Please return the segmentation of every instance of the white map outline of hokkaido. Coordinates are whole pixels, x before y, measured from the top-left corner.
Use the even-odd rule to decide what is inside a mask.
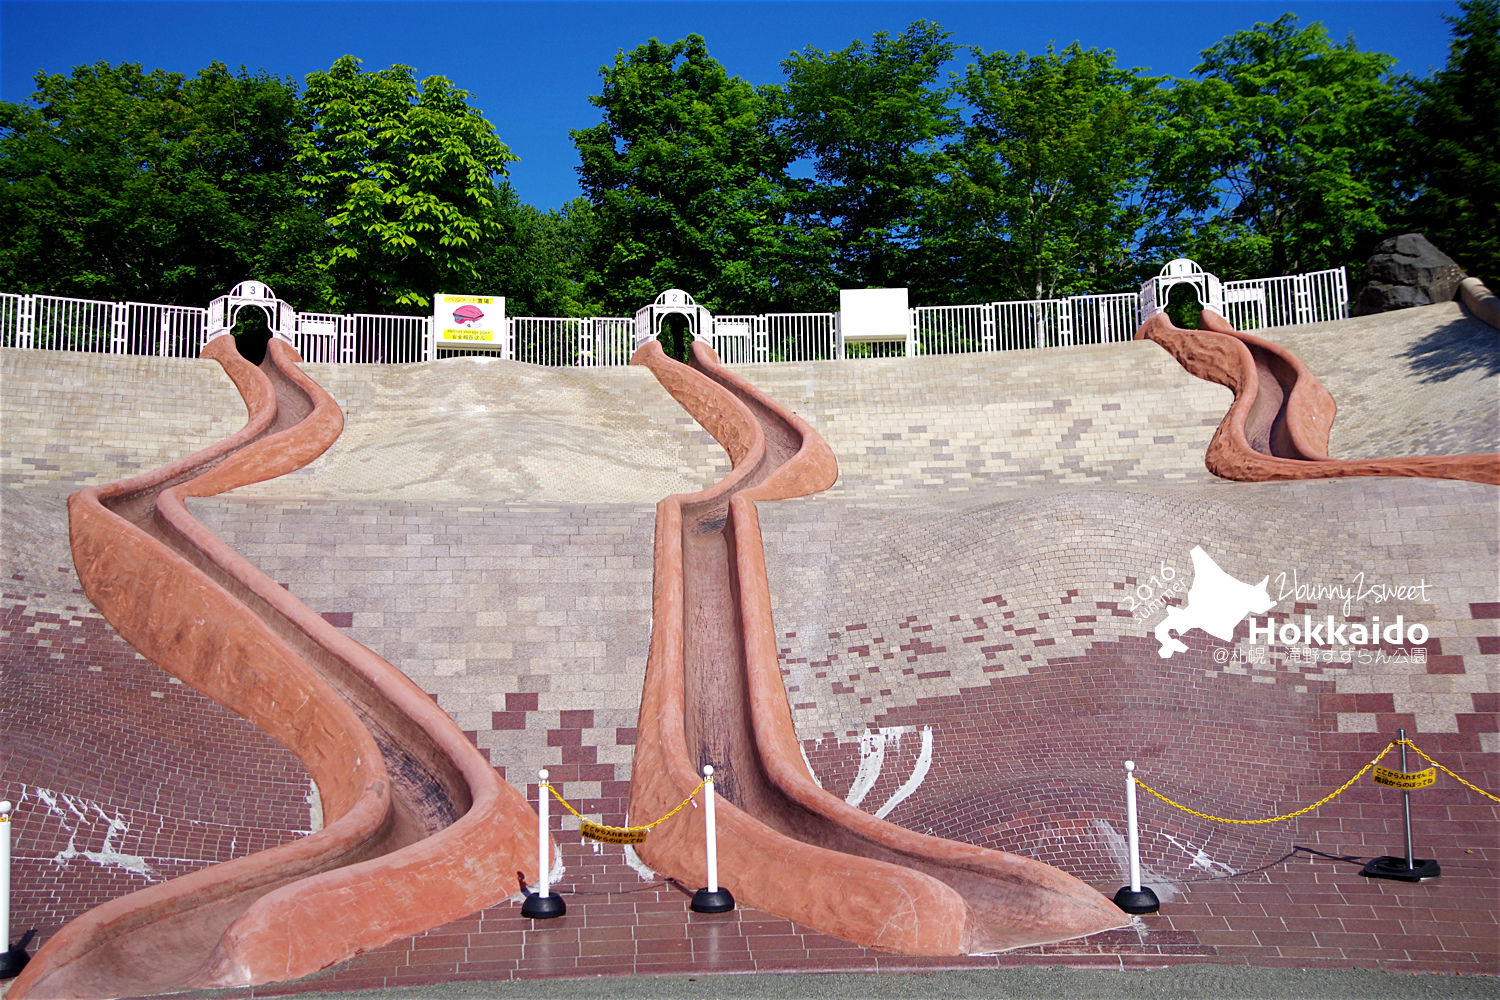
[[[1186,605],[1169,609],[1165,617],[1154,629],[1154,636],[1160,644],[1158,657],[1169,658],[1176,652],[1187,651],[1186,645],[1171,636],[1169,632],[1174,631],[1180,636],[1194,627],[1224,641],[1231,641],[1237,626],[1249,615],[1263,613],[1276,603],[1267,592],[1268,575],[1255,585],[1245,583],[1224,572],[1200,546],[1194,546],[1190,553],[1193,565],[1193,581],[1186,596]]]

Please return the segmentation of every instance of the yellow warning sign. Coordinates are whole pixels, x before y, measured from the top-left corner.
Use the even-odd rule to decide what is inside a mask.
[[[1410,790],[1429,786],[1435,783],[1435,768],[1430,768],[1417,772],[1403,772],[1375,766],[1372,773],[1372,781],[1377,784],[1389,787]]]
[[[605,843],[625,845],[643,843],[647,837],[648,830],[644,828],[633,828],[611,827],[588,820],[581,820],[580,835],[586,838]]]

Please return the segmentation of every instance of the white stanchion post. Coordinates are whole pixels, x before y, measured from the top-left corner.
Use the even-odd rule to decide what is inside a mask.
[[[726,912],[734,909],[735,903],[732,895],[728,889],[718,885],[717,837],[716,832],[714,767],[706,764],[703,769],[704,776],[706,865],[708,886],[696,892],[690,905],[693,912],[712,913]]]
[[[9,913],[11,838],[11,820],[12,804],[8,801],[0,801],[0,949],[8,950],[10,946]]]
[[[718,889],[718,872],[716,838],[715,805],[715,794],[712,765],[705,765],[703,771],[705,778],[705,811],[706,845],[707,887],[710,893],[716,893]]]
[[[542,768],[539,772],[538,795],[538,891],[527,894],[522,907],[522,916],[535,919],[544,919],[562,916],[566,911],[565,903],[559,895],[549,892],[550,882],[549,845],[550,841],[549,806],[550,788],[548,771]]]
[[[1137,812],[1136,784],[1133,772],[1135,766],[1133,761],[1125,761],[1125,767],[1127,774],[1126,792],[1127,796],[1130,889],[1137,893],[1141,891],[1140,878],[1138,821]]]
[[[538,800],[539,825],[538,830],[538,869],[539,897],[546,898],[549,894],[549,876],[550,872],[549,855],[550,828],[549,817],[549,772],[543,768],[539,773]]]
[[[29,931],[18,944],[11,945],[9,920],[12,802],[0,800],[0,980],[12,979],[20,974],[30,960],[25,948],[32,935]]]
[[[1136,792],[1135,762],[1128,759],[1125,763],[1126,779],[1127,836],[1128,859],[1130,884],[1117,891],[1114,901],[1124,912],[1134,914],[1152,913],[1159,911],[1159,901],[1153,890],[1142,886],[1140,880],[1139,847]]]

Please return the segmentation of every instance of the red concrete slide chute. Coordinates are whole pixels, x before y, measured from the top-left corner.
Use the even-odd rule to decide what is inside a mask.
[[[296,366],[300,359],[286,341],[273,338],[259,367],[242,358],[228,335],[211,339],[203,354],[221,364],[248,406],[245,428],[201,452],[135,478],[80,491],[69,500],[70,539],[76,567],[87,595],[123,637],[159,667],[256,724],[295,753],[319,788],[326,826],[308,836],[120,897],[78,916],[49,939],[10,988],[10,998],[109,997],[272,982],[299,977],[396,939],[417,933],[499,901],[515,891],[518,870],[535,878],[535,814],[429,697],[396,668],[325,621],[195,520],[185,502],[285,474],[311,462],[336,440],[344,422],[336,402]]]
[[[867,814],[819,788],[804,762],[779,667],[757,503],[815,493],[833,484],[838,468],[829,447],[810,426],[721,366],[710,348],[695,342],[692,367],[669,360],[656,342],[647,342],[632,361],[645,365],[730,455],[733,471],[709,490],[660,500],[657,510],[652,635],[632,772],[631,816],[661,816],[697,785],[702,764],[712,764],[722,804],[718,812],[719,880],[742,902],[863,946],[920,956],[988,953],[1071,938],[1126,925],[1129,919],[1096,890],[1057,869],[1019,856],[915,833]],[[646,863],[688,885],[705,885],[704,835],[701,822],[664,825],[638,849]]]

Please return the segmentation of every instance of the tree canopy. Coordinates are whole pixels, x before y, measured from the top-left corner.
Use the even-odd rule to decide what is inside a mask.
[[[1116,68],[1113,53],[1083,49],[1075,43],[1060,53],[1050,49],[1043,55],[979,53],[956,87],[969,112],[961,135],[944,149],[943,174],[923,221],[929,244],[923,270],[988,299],[1048,298],[1109,288],[1128,288],[1136,279],[1134,264],[1162,243],[1149,161],[1160,131],[1161,102],[1156,79]]]
[[[1402,147],[1409,171],[1407,179],[1416,196],[1409,212],[1410,227],[1419,229],[1471,273],[1481,276],[1491,288],[1500,288],[1500,150],[1500,0],[1460,0],[1461,16],[1448,19],[1454,34],[1446,66],[1428,80],[1405,80],[1411,124]]]
[[[831,234],[820,241],[829,248],[834,276],[841,287],[910,285],[914,280],[923,203],[934,190],[938,179],[937,143],[956,129],[957,115],[941,73],[956,51],[947,32],[934,22],[919,20],[893,39],[887,32],[876,32],[868,46],[858,40],[841,51],[823,51],[810,47],[782,62],[785,77],[783,109],[777,130],[797,156],[811,161],[817,183],[799,186],[797,204],[803,229]]]
[[[333,278],[340,307],[369,309],[429,305],[432,293],[442,288],[471,286],[482,279],[472,261],[483,242],[497,233],[495,178],[506,176],[506,164],[517,159],[479,112],[467,103],[468,93],[438,75],[418,83],[411,68],[400,64],[370,73],[361,72],[359,59],[344,55],[326,72],[310,73],[303,97],[313,128],[298,137],[296,160],[301,172],[297,191],[320,209],[330,230],[331,246],[317,264]]]
[[[41,291],[90,297],[199,303],[249,276],[261,277],[306,300],[321,301],[321,280],[309,263],[321,243],[320,220],[295,194],[294,140],[308,120],[291,83],[261,74],[233,73],[217,62],[189,77],[158,70],[146,73],[138,64],[97,64],[73,68],[72,74],[39,74],[30,104],[0,103],[0,230],[0,273],[7,290]]]
[[[1277,275],[1337,266],[1365,256],[1385,233],[1383,223],[1392,215],[1398,103],[1388,72],[1394,60],[1388,55],[1358,51],[1352,39],[1335,46],[1319,23],[1304,27],[1289,13],[1273,22],[1235,33],[1204,51],[1193,80],[1179,81],[1171,93],[1174,112],[1164,128],[1156,174],[1194,219],[1184,239],[1189,253],[1210,268],[1237,275]]]
[[[653,38],[602,69],[603,89],[590,102],[604,113],[600,124],[571,133],[579,153],[581,184],[597,215],[600,237],[594,256],[603,301],[613,309],[632,310],[670,286],[691,289],[700,303],[716,310],[764,307],[777,299],[777,258],[793,234],[784,223],[789,151],[769,130],[773,105],[761,91],[727,72],[709,53],[703,37],[692,35],[667,45]]]
[[[631,312],[669,286],[683,287],[717,313],[832,308],[838,287],[907,285],[925,303],[1046,297],[1130,289],[1168,257],[1191,256],[1225,277],[1268,276],[1362,262],[1376,241],[1400,231],[1422,230],[1466,267],[1493,281],[1500,272],[1500,157],[1500,0],[1461,0],[1446,67],[1424,80],[1392,77],[1393,60],[1289,15],[1235,32],[1205,48],[1191,78],[1171,79],[1117,66],[1114,53],[1072,45],[1036,54],[973,50],[929,20],[832,50],[807,47],[781,62],[781,80],[756,84],[730,74],[698,35],[622,48],[600,72],[596,123],[573,130],[582,196],[551,212],[524,204],[506,179],[515,155],[459,86],[400,65],[368,72],[350,55],[296,83],[215,63],[191,76],[104,63],[39,76],[31,99],[0,106],[0,289],[199,304],[247,277],[262,278],[303,309],[422,311],[436,290],[506,295],[511,313],[570,315]]]

